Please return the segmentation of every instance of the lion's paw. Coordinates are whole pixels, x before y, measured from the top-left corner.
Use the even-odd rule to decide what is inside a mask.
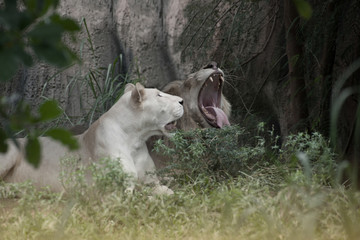
[[[171,195],[175,193],[171,190],[171,189],[166,186],[162,185],[158,185],[154,187],[154,189],[153,193],[157,195]]]
[[[129,187],[125,189],[125,194],[130,195],[132,195],[134,191],[134,187]]]

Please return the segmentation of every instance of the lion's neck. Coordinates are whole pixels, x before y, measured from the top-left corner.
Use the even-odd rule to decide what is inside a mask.
[[[151,126],[146,126],[142,124],[141,116],[137,115],[130,111],[124,111],[119,112],[110,112],[103,116],[106,120],[114,124],[110,124],[115,127],[117,131],[121,132],[121,136],[126,139],[132,139],[136,142],[141,142],[145,143],[148,138],[154,134],[154,131],[151,131]],[[106,123],[104,123],[104,128],[108,127]]]
[[[98,157],[104,153],[120,150],[135,151],[146,148],[146,142],[151,136],[161,134],[158,132],[149,130],[149,126],[141,125],[141,119],[134,113],[125,109],[118,109],[111,109],[106,113],[97,121],[84,133],[83,138],[87,148],[93,152],[93,157]],[[97,146],[98,149],[92,149],[92,146]]]

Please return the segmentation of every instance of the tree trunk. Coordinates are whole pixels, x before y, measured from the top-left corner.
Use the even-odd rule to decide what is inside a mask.
[[[326,16],[327,22],[324,43],[322,51],[322,56],[320,62],[320,70],[319,74],[321,78],[321,95],[320,116],[320,120],[318,128],[324,136],[329,137],[330,131],[330,117],[331,95],[333,83],[332,75],[336,52],[336,42],[338,27],[339,16],[338,3],[340,1],[333,1],[328,4],[326,12]]]
[[[306,88],[304,76],[303,59],[303,45],[299,36],[300,34],[300,18],[292,0],[284,0],[284,17],[286,40],[286,50],[288,61],[288,69],[289,67],[287,92],[289,99],[289,104],[285,108],[287,109],[286,124],[287,133],[292,133],[307,130],[307,125],[308,112],[306,98]]]

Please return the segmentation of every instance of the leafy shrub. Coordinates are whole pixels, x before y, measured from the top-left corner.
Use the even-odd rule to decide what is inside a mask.
[[[325,139],[320,133],[316,132],[311,134],[302,132],[294,135],[288,136],[283,149],[281,150],[282,154],[282,158],[289,160],[290,164],[292,163],[299,166],[299,161],[301,162],[305,172],[307,172],[308,177],[312,177],[318,180],[322,183],[327,183],[334,179],[335,173],[337,167],[336,160],[337,155],[335,154],[333,150],[330,146],[330,141]]]
[[[156,142],[154,150],[170,158],[168,166],[159,172],[171,173],[175,175],[178,180],[184,179],[185,180],[199,181],[199,176],[216,180],[220,180],[229,177],[236,177],[240,175],[252,175],[257,174],[257,177],[263,178],[265,174],[275,176],[265,176],[269,179],[274,182],[274,185],[279,183],[285,179],[302,177],[304,180],[308,175],[323,183],[329,183],[333,178],[337,165],[335,160],[336,156],[330,147],[329,142],[320,134],[315,132],[311,135],[306,133],[299,133],[288,137],[282,148],[278,144],[279,137],[275,136],[273,131],[265,132],[263,123],[259,123],[256,135],[246,132],[245,129],[235,125],[219,129],[210,128],[206,129],[196,129],[192,131],[185,132],[179,131],[167,142],[161,139]]]
[[[206,175],[215,177],[215,179],[221,179],[227,176],[237,176],[240,169],[241,171],[251,164],[264,160],[266,150],[264,138],[258,137],[250,140],[255,143],[251,147],[249,143],[240,146],[241,141],[248,136],[244,128],[235,125],[226,127],[220,130],[214,128],[200,129],[196,129],[192,131],[185,132],[179,131],[169,140],[169,144],[165,143],[164,140],[158,140],[155,145],[155,151],[171,158],[171,164],[164,170],[171,170],[178,175],[184,174],[193,179],[197,178],[198,175]]]

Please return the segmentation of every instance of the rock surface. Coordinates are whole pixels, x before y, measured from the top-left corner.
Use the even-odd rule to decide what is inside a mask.
[[[68,45],[81,57],[83,63],[63,70],[56,69],[40,62],[29,69],[22,69],[14,81],[3,88],[2,92],[11,93],[16,92],[25,97],[33,106],[37,106],[43,99],[42,97],[57,99],[68,115],[76,118],[84,114],[94,102],[94,97],[88,89],[86,77],[90,70],[95,70],[102,67],[106,68],[117,58],[121,55],[122,62],[116,65],[115,74],[128,74],[132,79],[140,78],[146,86],[160,88],[169,82],[180,78],[184,78],[185,72],[189,72],[191,65],[180,64],[180,52],[175,49],[176,41],[185,25],[186,20],[184,16],[183,11],[188,1],[135,1],[131,0],[117,1],[110,0],[98,1],[87,1],[83,0],[75,1],[62,0],[57,11],[62,15],[70,16],[81,24],[82,30],[78,36],[78,41],[74,43],[67,40]],[[104,85],[105,76],[98,81]]]

